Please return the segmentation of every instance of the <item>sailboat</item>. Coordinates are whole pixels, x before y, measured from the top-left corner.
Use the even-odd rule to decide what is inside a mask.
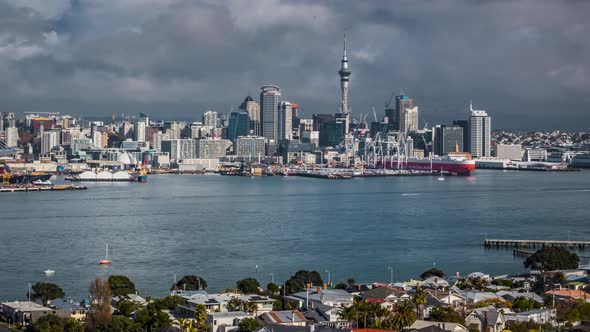
[[[442,169],[441,167],[440,174],[440,175],[437,180],[442,181],[444,181],[445,180]]]
[[[55,271],[50,269],[48,269],[44,271],[45,275],[49,276],[53,276],[55,273]]]
[[[108,259],[108,242],[106,245],[106,250],[105,259],[99,261],[99,264],[102,265],[108,265],[112,264],[112,261]]]

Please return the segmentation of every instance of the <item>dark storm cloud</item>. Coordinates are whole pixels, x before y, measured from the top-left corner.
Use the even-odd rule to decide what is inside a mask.
[[[341,54],[342,31],[347,31],[352,72],[350,98],[354,117],[371,112],[372,105],[381,117],[384,103],[392,91],[403,91],[416,99],[424,119],[431,124],[466,116],[465,108],[470,98],[480,108],[486,108],[494,119],[494,127],[588,129],[590,97],[590,45],[589,2],[521,1],[291,1],[269,0],[253,1],[231,0],[84,0],[20,1],[0,0],[0,108],[4,111],[40,110],[47,109],[90,115],[146,110],[156,116],[172,116],[194,119],[208,107],[224,112],[238,105],[246,94],[256,95],[260,85],[272,83],[282,86],[285,98],[300,103],[306,114],[338,111],[339,85],[337,71]]]

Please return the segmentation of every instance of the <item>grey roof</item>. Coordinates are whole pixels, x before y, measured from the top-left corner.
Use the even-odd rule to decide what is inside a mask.
[[[384,299],[392,295],[393,294],[394,295],[397,293],[392,288],[386,287],[378,287],[361,293],[361,296],[366,299],[367,298],[373,298]]]
[[[61,298],[59,299],[55,299],[50,302],[49,306],[52,308],[58,309],[75,310],[85,310],[85,308],[74,302],[70,299],[65,299]]]
[[[299,326],[285,325],[271,324],[267,324],[262,327],[254,331],[257,332],[311,332],[310,326]],[[322,326],[314,326],[314,332],[351,332],[351,329],[345,329],[333,328]]]
[[[426,297],[426,304],[424,304],[428,307],[441,306],[447,306],[447,304],[442,302],[437,298],[433,295],[431,293],[427,292]]]
[[[505,291],[499,291],[495,294],[507,300],[513,301],[518,298],[521,297],[527,298],[535,301],[541,304],[544,304],[544,301],[542,297],[533,292],[527,292]]]
[[[263,314],[263,320],[274,323],[297,323],[306,322],[305,316],[300,312],[296,310],[285,310],[283,311],[274,311],[268,312]]]

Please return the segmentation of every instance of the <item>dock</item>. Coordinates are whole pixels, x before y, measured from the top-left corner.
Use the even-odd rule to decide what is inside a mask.
[[[493,247],[510,247],[514,248],[541,247],[557,246],[559,247],[576,248],[583,249],[590,248],[590,241],[552,240],[525,240],[503,239],[484,239],[484,246],[488,248]]]
[[[85,190],[88,188],[84,186],[68,185],[54,185],[50,186],[12,186],[0,187],[0,193],[15,192],[31,192],[58,191],[81,190]]]

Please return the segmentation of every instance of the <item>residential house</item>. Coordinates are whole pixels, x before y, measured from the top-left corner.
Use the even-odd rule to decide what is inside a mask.
[[[6,302],[2,303],[3,311],[3,315],[8,319],[9,323],[18,323],[22,324],[26,326],[33,324],[41,317],[45,315],[52,314],[57,314],[57,310],[46,307],[34,302],[28,301],[16,301],[14,302]]]
[[[305,326],[307,323],[307,319],[302,313],[297,310],[286,310],[284,311],[275,311],[267,312],[261,315],[260,318],[265,324],[292,325],[295,326]]]
[[[59,299],[55,299],[50,302],[48,306],[50,308],[56,310],[61,313],[60,316],[63,317],[67,316],[69,312],[69,318],[73,318],[79,321],[83,321],[86,319],[86,315],[87,309],[75,302],[71,299],[65,299],[61,298]]]
[[[284,325],[272,324],[267,324],[253,332],[350,332],[354,331],[350,329],[345,329],[328,327],[311,325],[307,326],[298,326]]]
[[[303,312],[303,315],[310,321],[322,326],[332,327],[336,328],[345,327],[348,323],[341,320],[339,315],[342,309],[343,308],[338,308],[320,304],[313,307]]]
[[[517,299],[517,298],[522,297],[532,300],[542,305],[544,304],[544,301],[542,297],[533,292],[523,292],[511,291],[504,290],[496,292],[496,296],[497,295],[508,301],[513,302]]]
[[[249,313],[238,311],[234,312],[220,312],[208,313],[206,321],[206,325],[210,327],[209,332],[228,332],[232,331],[237,330],[240,322],[245,318],[250,318],[255,316],[251,313]]]
[[[554,289],[544,293],[547,295],[553,296],[556,300],[581,300],[585,302],[590,303],[590,294],[585,292],[581,290],[563,289]]]
[[[500,332],[505,329],[505,320],[502,311],[492,306],[487,307],[479,308],[472,311],[465,319],[465,325],[468,327],[472,325],[476,326],[481,332]]]
[[[362,299],[380,299],[387,302],[392,303],[396,303],[403,299],[409,299],[410,296],[402,289],[395,287],[387,286],[382,287],[377,287],[370,290],[364,292],[360,294]]]
[[[213,294],[209,294],[203,291],[190,294],[180,295],[187,300],[187,302],[178,306],[177,311],[181,317],[193,317],[196,306],[201,304],[204,305],[209,313],[218,312],[228,312],[228,302],[235,298],[244,302],[252,302],[258,304],[257,314],[272,311],[273,305],[275,300],[267,297],[254,294],[223,293]]]
[[[412,331],[421,331],[423,330],[428,331],[428,328],[433,327],[441,330],[439,331],[452,332],[467,332],[467,328],[464,326],[458,323],[439,322],[435,321],[416,320],[407,330]]]
[[[508,314],[504,314],[506,321],[511,321],[528,322],[530,321],[541,324],[549,323],[554,324],[556,319],[556,310],[547,308],[548,309],[538,309],[524,312]]]
[[[336,307],[350,307],[353,303],[353,295],[342,289],[326,289],[316,288],[318,289],[299,292],[294,294],[286,299],[291,300],[299,301],[299,307],[304,308],[313,307],[313,305],[321,304]]]

